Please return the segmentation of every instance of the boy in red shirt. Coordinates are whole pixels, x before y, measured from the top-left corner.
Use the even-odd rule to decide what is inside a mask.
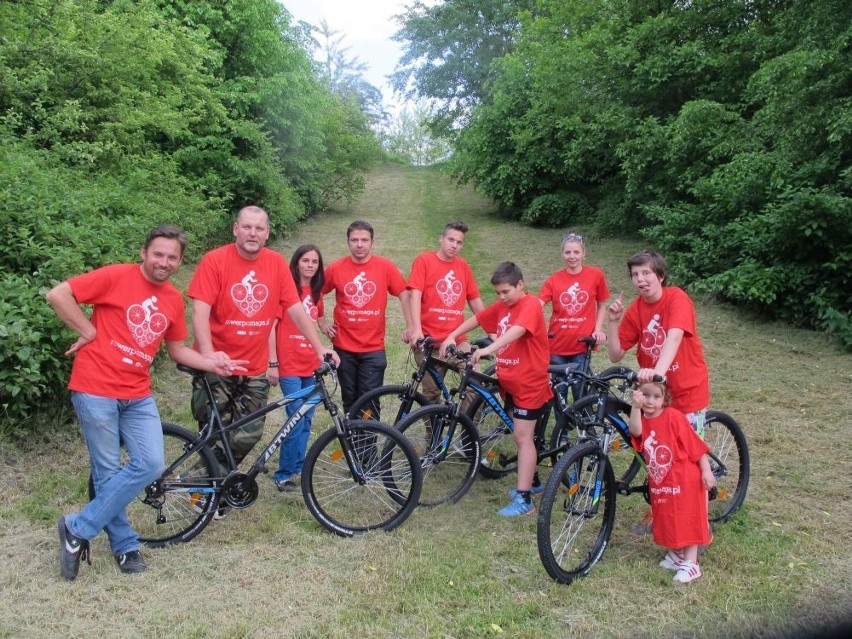
[[[608,349],[611,362],[619,362],[633,345],[637,345],[636,357],[640,367],[638,378],[641,383],[651,382],[658,375],[667,379],[673,407],[684,413],[698,435],[703,439],[706,410],[710,400],[709,373],[697,327],[694,305],[686,292],[679,288],[666,286],[667,265],[661,254],[651,251],[642,251],[632,256],[627,262],[632,283],[639,295],[624,312],[623,291],[608,308]],[[633,528],[635,534],[646,534],[652,527],[651,513],[647,513],[644,521]]]
[[[347,241],[351,255],[337,260],[326,268],[323,295],[335,291],[334,323],[329,324],[321,317],[318,323],[322,330],[331,340],[341,363],[338,371],[343,407],[347,413],[356,399],[383,384],[387,361],[385,351],[386,313],[388,293],[400,299],[405,320],[405,335],[409,334],[410,320],[409,293],[404,277],[396,265],[386,258],[372,254],[375,230],[367,221],[352,222],[347,229]]]
[[[472,358],[474,364],[485,356],[496,353],[497,375],[506,408],[513,416],[515,441],[518,448],[518,469],[517,488],[509,492],[513,500],[498,512],[501,516],[514,517],[535,513],[535,507],[531,498],[537,462],[534,434],[535,425],[552,396],[547,370],[549,358],[547,331],[541,305],[536,297],[525,292],[522,270],[511,261],[498,264],[491,281],[499,300],[464,322],[449,335],[441,345],[441,355],[445,357],[448,346],[455,343],[456,338],[479,326],[490,334],[496,334],[496,339],[487,347],[474,351]]]

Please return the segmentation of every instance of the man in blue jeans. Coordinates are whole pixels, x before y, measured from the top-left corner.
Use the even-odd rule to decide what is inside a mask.
[[[139,551],[139,537],[127,518],[126,506],[163,471],[165,464],[161,420],[151,393],[149,368],[164,339],[171,359],[192,367],[227,375],[242,369],[242,362],[219,352],[204,357],[184,344],[187,335],[182,294],[168,281],[179,267],[187,241],[181,229],[164,224],[150,231],[140,252],[141,264],[119,264],[106,266],[62,282],[47,293],[47,299],[60,319],[80,335],[65,354],[75,358],[69,383],[72,400],[88,450],[96,496],[79,513],[61,516],[58,523],[60,571],[67,580],[75,580],[82,558],[91,563],[88,542],[104,529],[119,568],[124,573],[141,573],[147,567]],[[91,319],[84,314],[79,304],[93,305]],[[121,466],[121,445],[128,452],[129,462]]]

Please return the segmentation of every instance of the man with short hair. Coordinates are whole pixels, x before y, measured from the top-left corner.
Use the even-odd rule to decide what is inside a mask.
[[[211,352],[203,356],[185,345],[186,331],[183,296],[168,280],[178,270],[187,242],[182,230],[165,224],[150,231],[140,253],[142,264],[119,264],[106,266],[62,282],[49,291],[46,298],[62,321],[80,335],[65,355],[75,356],[68,388],[89,453],[95,496],[79,513],[61,516],[58,523],[60,571],[68,581],[77,578],[81,559],[89,558],[89,541],[104,529],[121,572],[138,574],[147,568],[139,550],[139,537],[128,519],[126,507],[136,495],[162,472],[165,466],[162,426],[150,386],[150,366],[164,339],[170,358],[182,364],[227,375],[242,369],[240,360],[232,360],[223,352]],[[84,314],[79,304],[93,305],[91,319]],[[122,466],[122,443],[131,459]]]
[[[264,247],[270,235],[268,214],[259,206],[247,206],[240,210],[233,226],[234,243],[210,251],[202,257],[188,288],[188,295],[192,300],[192,319],[195,336],[195,348],[203,355],[220,349],[247,361],[245,374],[224,376],[208,374],[223,421],[226,425],[265,406],[268,398],[271,377],[277,380],[278,361],[274,361],[276,351],[273,324],[284,312],[288,313],[321,358],[331,351],[322,343],[315,327],[305,313],[286,260],[282,254]],[[264,417],[229,433],[229,443],[237,463],[245,458],[263,434]],[[191,405],[193,414],[202,426],[207,423],[210,413],[207,396],[199,379],[194,385]],[[224,452],[218,444],[214,450],[224,473]]]
[[[468,226],[459,220],[447,224],[439,237],[439,250],[423,252],[413,262],[407,286],[411,294],[410,303],[411,326],[410,340],[418,366],[425,356],[416,346],[417,341],[428,334],[440,345],[448,335],[464,321],[464,308],[466,303],[474,314],[483,311],[484,307],[475,278],[467,262],[459,254],[464,244]],[[440,398],[440,390],[431,376],[427,375],[422,380],[421,392],[431,404]],[[465,352],[471,350],[467,335],[461,335],[456,340],[458,350]],[[443,366],[435,367],[446,375],[447,368]]]
[[[321,319],[321,326],[332,342],[341,362],[338,373],[344,410],[347,414],[356,399],[383,384],[387,362],[385,350],[386,315],[388,293],[400,299],[406,327],[405,336],[409,333],[411,323],[409,305],[410,292],[406,290],[405,279],[395,264],[388,259],[373,254],[374,231],[369,222],[358,220],[347,227],[347,239],[350,255],[336,260],[325,271],[326,280],[323,295],[335,291],[334,323],[330,324]]]

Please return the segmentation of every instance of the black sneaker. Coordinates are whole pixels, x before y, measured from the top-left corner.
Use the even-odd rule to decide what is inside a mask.
[[[280,492],[288,492],[286,493],[297,492],[298,488],[295,482],[291,478],[286,480],[276,480],[276,484],[277,488]]]
[[[73,581],[78,575],[81,560],[86,560],[89,565],[91,565],[89,541],[78,537],[72,534],[67,528],[64,515],[59,518],[58,525],[59,538],[60,542],[59,557],[60,568],[62,576],[69,581]]]
[[[145,571],[147,567],[139,551],[137,549],[129,552],[114,555],[116,561],[120,569],[124,573],[140,573]]]

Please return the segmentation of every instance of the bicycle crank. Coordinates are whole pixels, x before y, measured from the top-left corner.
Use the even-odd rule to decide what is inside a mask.
[[[236,509],[242,509],[251,506],[257,498],[259,491],[257,483],[254,478],[249,478],[246,473],[236,472],[229,475],[224,481],[222,485],[222,497],[227,505]]]

